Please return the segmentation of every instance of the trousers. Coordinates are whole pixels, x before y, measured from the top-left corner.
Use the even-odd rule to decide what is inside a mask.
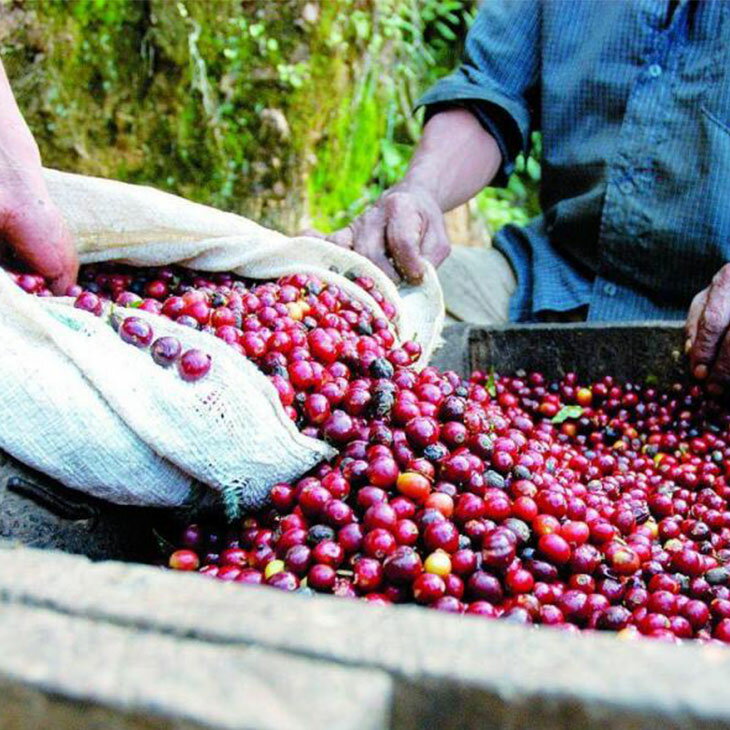
[[[449,257],[439,267],[438,272],[444,293],[447,318],[448,322],[466,322],[483,325],[492,325],[503,324],[509,321],[508,310],[509,300],[516,287],[516,281],[511,265],[501,252],[493,248],[454,246]]]

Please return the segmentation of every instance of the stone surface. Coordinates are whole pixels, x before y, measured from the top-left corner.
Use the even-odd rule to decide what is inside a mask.
[[[185,519],[185,511],[158,510],[114,505],[67,488],[22,464],[0,450],[0,538],[11,539],[32,547],[57,549],[85,555],[93,559],[113,559],[143,561],[152,561],[157,553],[155,530]]]
[[[358,669],[241,644],[222,645],[149,632],[17,604],[0,605],[0,690],[4,696],[0,705],[0,728],[56,728],[67,730],[85,728],[248,728],[280,730],[336,727],[363,730],[387,727],[391,703],[392,681],[383,671]]]
[[[198,502],[172,509],[157,509],[115,505],[68,488],[31,469],[0,450],[0,538],[37,548],[62,550],[66,552],[84,555],[94,560],[110,559],[150,563],[156,561],[160,554],[166,553],[165,535],[174,534],[184,525],[208,515],[220,516],[220,509],[211,490],[202,494]]]
[[[196,641],[225,650],[246,645],[310,660],[387,673],[395,680],[392,727],[599,728],[730,728],[730,696],[725,689],[730,678],[730,651],[718,647],[670,646],[651,641],[623,642],[610,635],[569,636],[550,629],[533,629],[470,617],[453,617],[415,607],[379,608],[341,599],[283,594],[270,589],[219,583],[196,575],[183,575],[140,566],[89,562],[80,557],[10,547],[0,557],[0,601],[12,607],[40,608],[100,624],[110,624],[147,637],[165,636],[172,641]],[[15,630],[0,640],[0,658],[7,654],[6,642],[25,630],[18,619]],[[285,694],[296,691],[293,685],[284,689]]]

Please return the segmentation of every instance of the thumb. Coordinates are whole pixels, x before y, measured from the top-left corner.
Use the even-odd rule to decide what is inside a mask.
[[[37,273],[45,277],[55,294],[64,294],[67,288],[75,282],[78,271],[78,259],[72,238],[65,225],[58,209],[48,200],[38,199],[32,203],[15,208],[7,217],[0,231],[7,242],[20,258]]]

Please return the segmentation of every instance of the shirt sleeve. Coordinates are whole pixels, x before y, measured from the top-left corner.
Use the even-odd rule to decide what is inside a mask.
[[[443,109],[459,106],[469,109],[497,141],[503,158],[502,168],[495,182],[503,184],[513,168],[516,156],[529,148],[530,131],[536,124],[539,113],[538,81],[540,30],[540,13],[539,0],[489,0],[482,4],[474,24],[467,36],[462,64],[455,72],[436,83],[417,103],[417,107],[426,106],[426,120]]]

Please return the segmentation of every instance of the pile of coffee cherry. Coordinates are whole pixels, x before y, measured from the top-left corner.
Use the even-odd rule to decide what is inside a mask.
[[[378,604],[417,603],[439,611],[575,630],[603,630],[670,641],[730,642],[730,409],[692,382],[661,389],[651,383],[619,383],[610,376],[582,384],[573,372],[551,383],[537,372],[503,376],[475,371],[468,379],[430,367],[414,369],[421,348],[414,342],[397,343],[389,322],[395,311],[366,277],[355,281],[381,304],[385,317],[377,317],[339,288],[305,274],[262,283],[227,274],[203,274],[169,267],[147,271],[100,264],[84,268],[75,298],[141,308],[223,339],[270,377],[285,409],[304,434],[333,443],[339,454],[296,482],[273,486],[268,508],[232,524],[188,525],[169,556],[168,567],[244,584],[264,584],[288,591],[329,593]],[[43,281],[17,274],[18,284],[31,293],[45,295]],[[143,336],[143,346],[152,346],[154,337]],[[140,346],[128,332],[123,338]]]

